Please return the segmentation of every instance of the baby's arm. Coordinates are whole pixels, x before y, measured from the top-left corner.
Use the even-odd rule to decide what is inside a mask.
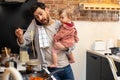
[[[71,31],[67,31],[67,29],[61,30],[63,29],[59,30],[54,36],[54,38],[57,42],[58,41],[71,34]]]

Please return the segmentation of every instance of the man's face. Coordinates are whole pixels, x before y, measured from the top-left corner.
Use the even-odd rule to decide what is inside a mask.
[[[41,24],[46,25],[49,23],[49,16],[47,12],[48,12],[47,9],[44,10],[40,8],[37,8],[35,12],[33,13],[37,21],[38,20]]]

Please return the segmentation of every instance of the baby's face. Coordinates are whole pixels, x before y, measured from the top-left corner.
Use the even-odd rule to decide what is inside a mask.
[[[71,20],[64,11],[62,14],[61,13],[59,18],[62,23],[70,22]]]

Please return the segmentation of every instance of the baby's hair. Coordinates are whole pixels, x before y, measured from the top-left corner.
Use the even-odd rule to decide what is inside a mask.
[[[72,6],[67,6],[67,7],[59,10],[59,15],[63,14],[61,13],[66,13],[67,17],[71,19],[72,19],[72,16],[74,11],[74,7]]]

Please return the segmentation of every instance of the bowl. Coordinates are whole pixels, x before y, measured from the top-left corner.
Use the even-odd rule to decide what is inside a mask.
[[[30,60],[25,64],[35,66],[37,65],[40,65],[40,61],[37,59],[32,59]]]

